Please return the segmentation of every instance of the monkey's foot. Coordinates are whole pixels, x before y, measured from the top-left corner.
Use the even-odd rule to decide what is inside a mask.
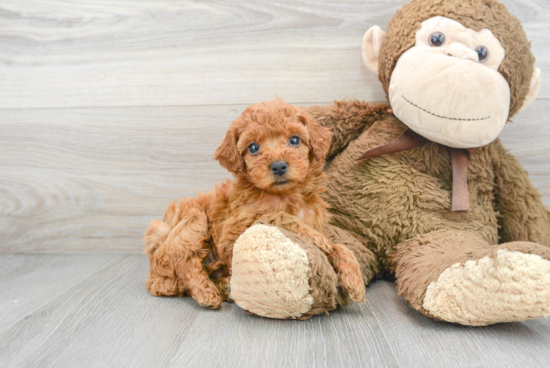
[[[442,272],[437,281],[431,282],[426,291],[423,303],[423,308],[436,318],[461,324],[482,326],[502,322],[520,321],[550,316],[550,261],[538,255],[500,249],[496,253],[494,257],[487,256],[483,258],[455,264],[449,267]]]
[[[270,318],[287,319],[306,319],[316,314],[335,309],[339,300],[336,275],[326,256],[317,248],[295,234],[274,226],[259,224],[251,227],[237,239],[233,249],[232,270],[230,295],[236,304],[250,313]]]

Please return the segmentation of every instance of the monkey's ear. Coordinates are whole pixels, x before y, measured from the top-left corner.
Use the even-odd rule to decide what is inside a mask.
[[[225,138],[221,144],[217,149],[215,153],[214,158],[219,161],[220,165],[229,171],[233,173],[240,173],[244,168],[244,161],[238,150],[237,143],[238,138],[235,131],[232,126],[228,131]]]
[[[299,111],[297,115],[300,120],[306,126],[307,130],[308,128],[311,153],[313,154],[314,158],[320,161],[325,160],[327,154],[329,149],[332,136],[329,130],[323,127],[317,123],[312,119],[303,111]]]
[[[385,36],[385,32],[381,28],[377,26],[373,26],[366,32],[363,39],[362,54],[364,62],[367,68],[372,72],[378,75],[378,70],[379,52],[383,41]]]
[[[535,99],[539,91],[541,82],[541,70],[538,68],[534,68],[533,74],[532,77],[530,84],[530,88],[528,93],[524,101],[522,106],[519,111],[520,112],[526,109]]]

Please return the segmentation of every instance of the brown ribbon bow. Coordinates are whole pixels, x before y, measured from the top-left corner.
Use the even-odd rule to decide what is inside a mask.
[[[452,192],[452,211],[466,211],[470,209],[467,179],[467,168],[469,155],[475,153],[476,149],[460,149],[448,147],[451,155],[453,175]],[[409,129],[400,136],[386,144],[372,149],[365,152],[357,161],[368,159],[391,153],[399,152],[423,146],[431,141],[421,136],[413,131]]]

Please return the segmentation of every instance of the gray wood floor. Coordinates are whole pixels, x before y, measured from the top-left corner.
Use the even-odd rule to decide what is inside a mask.
[[[146,257],[141,255],[7,255],[0,258],[0,367],[185,367],[404,367],[550,367],[550,319],[497,325],[484,328],[465,327],[431,320],[406,306],[391,282],[377,281],[367,288],[367,302],[303,321],[287,321],[266,319],[247,315],[235,305],[226,303],[217,311],[202,309],[190,298],[160,298],[149,295],[143,286],[148,266]]]

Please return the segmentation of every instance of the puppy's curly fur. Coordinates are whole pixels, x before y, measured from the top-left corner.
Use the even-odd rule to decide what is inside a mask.
[[[327,218],[326,203],[318,196],[325,188],[326,176],[323,172],[325,157],[329,148],[331,136],[328,130],[320,126],[307,116],[305,112],[279,99],[274,101],[256,104],[247,108],[238,119],[233,122],[215,156],[222,166],[234,174],[235,180],[222,183],[209,193],[199,193],[197,198],[185,198],[179,202],[173,202],[165,212],[163,221],[153,220],[145,235],[145,250],[150,260],[150,269],[146,287],[154,296],[191,295],[200,305],[218,309],[223,299],[229,300],[227,291],[231,273],[232,249],[236,240],[247,228],[256,223],[272,224],[297,233],[321,249],[328,257],[338,274],[340,284],[354,301],[363,300],[365,291],[358,263],[353,253],[343,246],[331,243],[323,233]],[[222,277],[214,279],[215,274]]]

